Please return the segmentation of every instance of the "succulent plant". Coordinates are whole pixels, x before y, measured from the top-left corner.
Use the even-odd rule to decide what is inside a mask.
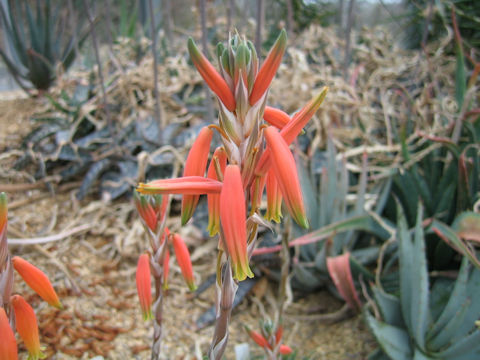
[[[164,145],[169,144],[181,148],[189,139],[194,138],[199,129],[195,126],[181,129],[179,124],[169,124],[161,132],[159,125],[152,116],[141,121],[130,121],[125,124],[114,125],[113,134],[108,124],[98,119],[101,112],[98,107],[86,104],[92,100],[95,88],[89,85],[78,85],[70,96],[65,91],[57,98],[46,94],[51,104],[47,113],[38,115],[33,119],[36,124],[33,130],[24,138],[23,147],[30,150],[17,160],[15,167],[21,169],[33,163],[39,168],[35,176],[40,179],[46,176],[57,176],[60,182],[65,182],[82,177],[82,183],[78,192],[78,198],[84,198],[87,194],[97,191],[103,198],[113,200],[129,192],[140,174],[148,178],[170,176],[175,158],[172,152],[159,150]],[[145,164],[139,164],[137,155],[142,152],[146,153]]]
[[[56,77],[57,65],[61,64],[64,70],[68,69],[75,58],[75,40],[79,47],[86,38],[87,32],[77,38],[65,31],[68,21],[61,14],[62,5],[60,2],[53,10],[50,0],[43,1],[37,0],[35,14],[28,1],[14,1],[2,0],[0,4],[0,13],[2,20],[6,49],[0,49],[0,55],[14,79],[25,91],[30,92],[32,86],[39,90],[47,90],[52,84]],[[28,33],[24,29],[24,22]]]
[[[365,311],[366,321],[382,349],[371,355],[370,359],[391,359],[395,360],[418,359],[450,359],[461,360],[474,359],[480,357],[480,331],[474,322],[480,317],[480,302],[476,301],[480,295],[480,270],[472,266],[464,256],[456,279],[451,279],[443,276],[429,277],[425,247],[425,230],[423,226],[423,207],[418,207],[416,224],[413,232],[409,230],[404,212],[398,205],[397,235],[400,286],[397,293],[388,293],[378,286],[372,286],[375,304]],[[372,313],[374,308],[378,309],[377,316]]]
[[[302,188],[305,194],[307,211],[311,227],[311,231],[300,236],[293,242],[315,242],[300,247],[299,260],[294,266],[293,286],[298,285],[304,289],[313,290],[321,286],[331,284],[327,264],[327,258],[337,256],[347,252],[351,253],[350,262],[361,264],[367,264],[376,261],[382,241],[388,240],[389,234],[374,218],[366,209],[366,201],[374,201],[373,212],[378,214],[382,211],[390,187],[388,181],[372,188],[371,193],[367,194],[367,167],[366,156],[364,158],[356,192],[350,192],[350,179],[354,177],[347,170],[345,161],[339,161],[333,143],[329,140],[326,153],[318,152],[314,153],[309,172],[304,165],[300,165],[300,177],[303,181]],[[371,242],[371,236],[362,236],[366,233],[375,234],[375,240]],[[326,240],[319,242],[314,240]]]

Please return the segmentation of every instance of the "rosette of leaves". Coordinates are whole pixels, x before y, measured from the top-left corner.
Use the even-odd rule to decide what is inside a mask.
[[[92,86],[78,85],[72,95],[62,92],[58,100],[46,95],[52,105],[48,115],[38,117],[33,120],[38,124],[32,132],[25,137],[23,144],[26,154],[17,161],[16,168],[22,169],[31,164],[36,165],[37,171],[35,177],[57,176],[60,182],[82,179],[77,195],[81,200],[89,193],[98,191],[104,199],[115,199],[130,191],[137,181],[139,175],[149,178],[160,178],[170,176],[175,158],[172,152],[161,151],[161,147],[166,144],[179,148],[183,147],[189,138],[193,138],[201,126],[185,128],[180,124],[169,124],[162,131],[153,116],[139,121],[133,115],[130,121],[119,122],[110,126],[104,121],[99,120],[99,108],[89,105],[95,90]],[[138,155],[142,152],[146,153],[148,160],[143,168],[139,169]]]
[[[30,93],[32,87],[39,90],[47,90],[55,80],[57,72],[57,67],[60,63],[64,71],[68,69],[75,59],[76,53],[75,41],[77,41],[77,48],[81,46],[88,34],[87,32],[77,35],[68,31],[69,20],[63,12],[64,6],[63,2],[58,2],[56,6],[52,6],[50,0],[37,0],[34,11],[29,1],[11,0],[0,0],[0,13],[4,38],[5,49],[0,49],[0,55],[5,63],[9,72],[21,88]]]
[[[373,276],[362,269],[362,265],[370,264],[376,261],[382,243],[390,237],[389,233],[380,223],[375,220],[375,214],[381,214],[391,187],[389,181],[375,185],[367,193],[367,159],[364,155],[360,176],[355,176],[348,171],[345,160],[337,160],[337,155],[333,142],[329,140],[326,152],[316,151],[313,156],[308,169],[304,162],[298,161],[300,177],[310,225],[309,233],[302,232],[299,228],[295,228],[296,235],[301,237],[292,241],[305,240],[316,241],[300,247],[298,259],[293,268],[294,277],[292,282],[293,286],[311,291],[327,284],[333,291],[327,267],[327,257],[334,257],[350,251],[350,264],[355,277],[361,272],[365,272],[369,278]],[[357,190],[352,190],[354,184]],[[368,212],[365,207],[371,208]]]
[[[466,360],[480,358],[480,331],[474,322],[480,317],[480,302],[476,301],[480,295],[480,270],[472,265],[464,256],[456,279],[445,276],[429,277],[425,243],[425,230],[423,226],[423,208],[419,206],[415,228],[411,231],[408,226],[404,212],[399,205],[398,210],[397,230],[399,279],[400,286],[397,292],[389,293],[377,286],[372,287],[376,306],[365,310],[366,320],[381,349],[371,355],[369,359],[391,359],[395,360],[424,359]],[[371,312],[375,307],[377,312]]]
[[[402,167],[394,171],[391,196],[385,208],[384,216],[389,219],[396,219],[396,210],[395,199],[399,200],[404,210],[407,223],[412,227],[417,217],[417,205],[419,201],[423,203],[425,217],[435,219],[445,224],[451,225],[456,217],[462,212],[471,211],[480,198],[480,117],[475,120],[469,121],[463,121],[458,142],[449,137],[429,136],[420,140],[421,145],[402,142],[404,163]],[[427,235],[428,240],[427,255],[432,261],[433,267],[438,270],[449,266],[455,253],[433,233]],[[415,152],[409,151],[409,147],[416,147]]]

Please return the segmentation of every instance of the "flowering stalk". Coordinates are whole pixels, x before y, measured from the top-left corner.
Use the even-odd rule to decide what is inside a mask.
[[[151,252],[145,253],[139,257],[136,276],[137,289],[144,320],[153,320],[154,329],[153,336],[151,359],[160,359],[161,351],[163,307],[163,300],[168,281],[170,254],[168,249],[169,243],[172,243],[176,257],[189,288],[194,291],[193,271],[187,247],[177,234],[170,234],[169,229],[165,226],[166,216],[168,212],[168,195],[161,196],[157,195],[150,196],[141,193],[151,194],[150,188],[157,189],[157,194],[165,187],[177,185],[169,179],[156,181],[145,185],[144,191],[134,191],[134,203],[143,222],[151,247]],[[189,176],[180,186],[197,181],[202,186],[204,178],[197,176]],[[151,281],[153,275],[155,292],[152,298]],[[200,194],[190,191],[191,195]]]
[[[228,325],[234,298],[240,281],[253,276],[249,261],[256,244],[258,224],[263,222],[260,206],[268,174],[267,195],[269,206],[266,216],[267,220],[280,221],[281,214],[280,209],[283,201],[291,216],[298,224],[306,228],[308,224],[294,159],[288,147],[318,109],[328,91],[326,87],[292,118],[283,111],[266,106],[268,89],[281,62],[286,46],[286,32],[282,30],[261,67],[253,43],[237,35],[230,38],[226,46],[220,43],[217,47],[218,71],[198,49],[191,38],[188,42],[188,48],[192,62],[218,99],[219,111],[218,125],[212,124],[208,129],[216,129],[222,138],[223,146],[215,152],[208,169],[207,177],[202,178],[205,168],[205,155],[210,144],[210,134],[203,129],[188,156],[183,177],[172,179],[162,179],[139,185],[137,191],[143,194],[166,194],[171,193],[188,195],[208,194],[209,220],[208,230],[211,235],[219,234],[219,253],[217,264],[217,310],[215,330],[208,356],[212,360],[218,360],[222,358],[228,339]],[[195,200],[182,207],[182,225],[190,218],[195,208]],[[274,343],[272,347],[273,355],[278,353],[281,345]],[[195,171],[191,163],[190,159],[195,159]],[[264,121],[273,126],[267,127]]]
[[[17,359],[17,346],[14,334],[14,326],[16,331],[22,339],[29,353],[29,358],[34,360],[46,357],[41,350],[36,317],[33,308],[25,301],[23,297],[17,294],[13,295],[14,274],[13,270],[16,270],[27,284],[44,300],[51,305],[58,308],[62,308],[60,301],[49,279],[43,272],[27,261],[17,256],[12,258],[8,250],[7,231],[8,220],[7,207],[7,198],[5,193],[0,193],[0,332],[1,336],[0,345],[0,359],[10,360]]]

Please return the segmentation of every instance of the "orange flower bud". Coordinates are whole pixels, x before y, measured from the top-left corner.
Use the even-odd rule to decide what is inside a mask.
[[[276,331],[275,336],[275,341],[277,345],[281,340],[283,335],[283,326],[281,325],[279,325]]]
[[[0,359],[5,360],[18,360],[17,346],[14,333],[10,326],[8,318],[5,311],[3,307],[0,307],[0,332],[2,339],[0,342]]]
[[[148,200],[144,195],[138,194],[138,192],[134,192],[134,202],[138,212],[147,227],[151,229],[154,233],[156,230],[158,221],[156,212]]]
[[[271,347],[266,338],[261,334],[260,333],[250,329],[249,327],[246,327],[246,330],[251,339],[258,345],[263,348],[266,348],[271,349]]]
[[[286,48],[286,44],[287,40],[286,31],[282,30],[275,43],[271,49],[259,71],[256,77],[249,99],[249,103],[253,106],[264,94],[267,90],[281,62],[284,53]]]
[[[281,346],[280,344],[279,353],[282,355],[288,355],[292,353],[294,351],[287,345],[282,344]]]
[[[213,132],[210,128],[204,126],[201,130],[188,155],[184,168],[183,176],[204,176],[207,164]],[[199,199],[199,195],[184,195],[182,200],[181,219],[182,225],[185,225],[192,216]]]
[[[290,116],[282,110],[268,106],[265,106],[264,113],[264,120],[268,122],[269,124],[281,129],[290,121]]]
[[[23,341],[29,353],[29,359],[35,360],[45,358],[45,355],[41,352],[38,329],[37,320],[33,308],[19,295],[15,295],[11,297],[11,303],[13,307],[15,316],[16,329]]]
[[[294,158],[287,144],[278,131],[273,127],[269,127],[264,130],[265,139],[270,150],[270,156],[272,160],[272,166],[287,208],[293,219],[302,227],[308,228],[308,222],[304,206],[303,199]]]
[[[13,266],[28,286],[33,290],[45,301],[50,305],[60,309],[62,308],[62,304],[61,304],[57,295],[51,283],[46,274],[36,267],[27,261],[20,257],[14,256],[12,259]]]
[[[153,318],[153,315],[151,307],[152,306],[151,283],[150,256],[146,253],[140,256],[137,264],[136,279],[137,290],[141,307],[142,313],[144,320],[149,320]]]
[[[188,48],[191,59],[200,74],[212,91],[217,95],[219,99],[229,111],[234,111],[236,106],[235,100],[232,92],[227,83],[203,54],[197,48],[192,38],[189,38],[188,43]]]
[[[172,241],[176,258],[181,270],[183,276],[190,290],[194,291],[196,288],[194,281],[193,270],[189,252],[187,247],[185,243],[181,237],[177,234],[173,234]]]
[[[209,216],[207,229],[211,237],[218,233],[220,226],[220,194],[207,194],[208,210],[208,216]],[[227,156],[226,152],[223,147],[218,147],[215,151],[209,166],[207,174],[207,177],[214,180],[218,180],[217,175],[217,171],[215,168],[215,161],[218,161],[219,169],[223,174],[226,166],[227,160]]]
[[[142,194],[190,194],[197,195],[201,194],[220,193],[222,187],[222,183],[211,179],[198,176],[185,176],[185,177],[170,179],[164,179],[154,180],[148,183],[140,183],[138,186],[137,191]]]
[[[328,91],[328,87],[324,87],[320,93],[306,104],[300,111],[296,113],[290,121],[283,126],[280,133],[289,146],[293,141],[302,131],[305,126],[321,105]],[[270,166],[270,152],[267,148],[263,153],[258,162],[254,173],[259,176],[263,176],[267,171]]]
[[[231,258],[234,277],[239,280],[243,280],[247,277],[254,277],[250,269],[247,252],[246,215],[245,199],[240,170],[237,165],[228,165],[225,170],[223,187],[220,196],[220,218],[227,252]]]
[[[291,144],[296,137],[297,137],[308,122],[319,108],[323,102],[325,98],[328,91],[328,87],[324,87],[320,93],[312,99],[298,112],[293,116],[292,120],[287,123],[281,130],[281,134],[287,144]]]

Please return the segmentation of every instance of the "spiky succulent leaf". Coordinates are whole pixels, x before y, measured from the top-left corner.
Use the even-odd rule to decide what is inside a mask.
[[[378,321],[370,314],[367,311],[365,314],[368,325],[375,336],[382,350],[393,360],[411,360],[413,351],[411,347],[409,333],[401,328],[397,327]]]
[[[410,334],[415,340],[416,345],[423,350],[425,349],[425,334],[429,324],[429,311],[428,304],[429,286],[426,259],[425,258],[425,247],[422,223],[423,215],[423,209],[420,204],[417,213],[417,220],[413,239],[413,243],[411,238],[403,211],[398,204],[397,210],[398,212],[398,230],[399,252],[400,280],[400,296],[402,312],[407,327]]]

